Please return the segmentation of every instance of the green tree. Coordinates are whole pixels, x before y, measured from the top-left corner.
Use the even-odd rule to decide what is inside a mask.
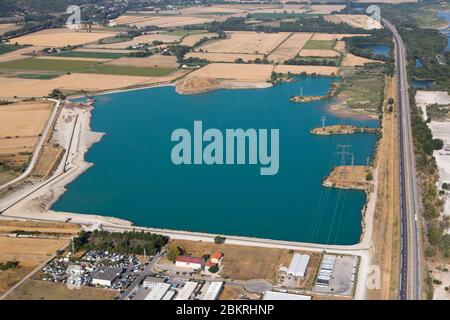
[[[171,243],[167,246],[166,251],[166,256],[171,262],[175,262],[176,258],[181,255],[183,254],[183,249],[179,247],[173,243]]]
[[[217,273],[219,270],[219,266],[216,264],[212,266],[207,270],[212,273]]]

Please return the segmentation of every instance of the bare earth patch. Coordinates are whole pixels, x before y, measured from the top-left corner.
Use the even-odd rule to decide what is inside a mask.
[[[382,63],[384,62],[380,61],[369,59],[366,58],[353,55],[354,54],[347,53],[344,57],[342,61],[342,66],[345,67],[361,66],[367,63],[371,63],[375,62]]]

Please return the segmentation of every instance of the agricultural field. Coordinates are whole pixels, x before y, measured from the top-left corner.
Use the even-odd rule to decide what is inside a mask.
[[[268,56],[268,60],[272,61],[276,63],[280,63],[293,58],[302,50],[305,44],[310,40],[313,35],[312,33],[293,33],[277,48]]]
[[[242,61],[247,62],[252,62],[256,59],[260,59],[260,60],[264,59],[264,55],[252,54],[244,54],[222,53],[215,53],[195,52],[188,52],[185,57],[190,59],[190,57],[195,58],[203,59],[212,62],[234,62],[238,59],[242,59]]]
[[[142,16],[126,15],[118,18],[113,21],[113,24],[120,25],[128,25],[140,28],[148,26],[154,26],[162,28],[180,27],[190,25],[198,25],[208,23],[213,21],[214,19],[209,18],[205,17],[187,16],[179,15],[171,16],[167,15],[165,16],[161,15],[151,16]]]
[[[115,36],[115,33],[97,32],[78,32],[74,30],[63,28],[57,29],[49,29],[36,32],[15,38],[9,40],[13,43],[17,43],[23,45],[29,45],[47,47],[59,47],[80,45],[97,41],[106,38]]]
[[[85,58],[104,59],[117,59],[122,57],[126,55],[125,53],[109,52],[90,52],[84,51],[73,50],[69,51],[64,51],[54,54],[50,55],[53,57],[60,57],[81,58]]]
[[[55,74],[37,73],[11,73],[13,74],[9,74],[8,77],[23,79],[31,79],[48,80],[56,78],[60,75],[59,74]]]
[[[22,45],[18,45],[14,44],[10,45],[0,44],[0,55],[2,55],[11,52],[21,49],[25,48],[26,47]]]
[[[58,250],[69,244],[69,239],[48,239],[26,238],[14,238],[2,236],[0,238],[0,262],[15,261],[19,262],[19,264],[16,268],[0,271],[0,294],[3,293],[16,283],[35,268],[42,263]]]
[[[112,300],[118,296],[118,292],[115,290],[109,290],[101,288],[85,287],[76,290],[70,289],[64,284],[58,283],[54,283],[46,281],[30,279],[22,286],[9,295],[7,299],[10,300]]]
[[[50,176],[56,169],[62,158],[64,154],[64,148],[58,147],[48,144],[43,146],[42,151],[36,164],[32,171],[31,175],[36,178],[45,178]]]
[[[18,60],[10,62],[6,62],[0,63],[0,69],[27,70],[55,71],[68,72],[97,73],[102,74],[136,76],[149,77],[155,77],[168,75],[174,69],[170,68],[158,68],[125,66],[104,64],[102,59],[101,61],[92,59],[74,58],[46,59],[30,58],[28,59]]]
[[[381,29],[384,27],[378,22],[369,16],[362,14],[338,14],[334,15],[325,16],[325,19],[330,22],[338,24],[343,23],[350,25],[351,27],[364,29],[366,30],[377,29]]]
[[[44,48],[40,47],[32,46],[26,46],[20,49],[1,54],[0,57],[0,62],[6,62],[10,61],[23,59],[28,57],[34,55]]]
[[[153,77],[99,74],[79,73],[73,73],[68,75],[64,75],[54,79],[48,80],[22,79],[0,77],[0,98],[7,99],[15,96],[20,97],[40,97],[48,95],[53,89],[57,88],[67,92],[78,92],[81,90],[95,92],[146,85],[168,83],[182,76],[188,72],[187,70],[178,70],[165,76]],[[123,70],[128,67],[119,67]]]
[[[1,143],[0,152],[0,162],[4,164],[9,168],[19,171],[25,166],[31,156],[40,135],[52,111],[53,102],[35,101],[37,102],[29,102],[17,103],[0,106],[0,139]]]
[[[377,62],[376,60],[368,59],[366,58],[353,55],[354,54],[347,53],[344,57],[342,61],[342,67],[349,67],[358,66],[362,66],[367,63]]]
[[[216,33],[200,33],[202,34],[189,35],[185,36],[182,41],[181,44],[186,46],[193,47],[198,43],[204,39],[210,39],[218,36],[218,34]]]
[[[279,46],[291,33],[266,33],[244,32],[230,32],[228,34],[229,38],[205,44],[198,49],[204,52],[223,53],[234,53],[257,54],[267,54]]]
[[[301,74],[314,74],[326,76],[335,76],[339,75],[339,68],[330,66],[316,66],[306,65],[302,66],[292,65],[278,65],[273,69],[277,73],[281,73],[286,74],[288,73],[300,75]]]
[[[311,40],[307,42],[303,48],[303,50],[333,50],[335,43],[335,41],[333,40]]]
[[[115,60],[109,62],[105,65],[114,66],[127,66],[143,68],[162,68],[173,69],[178,67],[179,65],[175,56],[154,55],[144,58],[137,58],[125,57]]]
[[[142,35],[136,37],[131,40],[120,42],[108,44],[97,44],[86,46],[89,48],[94,48],[117,49],[126,49],[130,47],[136,46],[140,44],[151,44],[155,41],[166,43],[175,43],[180,41],[182,37],[177,35],[159,34],[155,33],[153,34]]]
[[[15,30],[20,28],[20,26],[14,23],[2,23],[4,24],[0,24],[0,35],[2,35],[7,32]]]
[[[299,54],[300,57],[339,57],[340,55],[340,53],[336,51],[332,50],[315,50],[303,49]]]
[[[211,63],[191,73],[188,77],[191,77],[221,79],[233,81],[248,82],[264,82],[269,80],[273,69],[273,65],[261,64],[240,64],[226,63],[228,64],[220,63]]]

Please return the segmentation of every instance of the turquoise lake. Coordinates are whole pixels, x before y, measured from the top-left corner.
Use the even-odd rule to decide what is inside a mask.
[[[325,95],[334,79],[322,77],[301,77],[295,82],[285,83],[265,89],[233,90],[220,90],[208,93],[188,96],[176,94],[174,87],[161,87],[97,96],[91,124],[93,130],[107,134],[87,152],[86,160],[95,164],[67,187],[68,191],[52,206],[53,210],[112,216],[129,220],[143,226],[296,241],[350,245],[360,240],[362,211],[367,197],[363,191],[323,188],[322,181],[334,166],[342,163],[341,155],[336,153],[338,144],[351,145],[355,164],[366,164],[367,158],[372,157],[377,135],[360,133],[351,135],[318,136],[308,133],[313,128],[319,126],[321,117],[327,117],[327,124],[343,123],[374,127],[378,126],[378,120],[354,120],[339,118],[327,111],[328,101],[318,101],[305,104],[296,104],[289,101],[290,96],[298,93],[301,86],[305,95]],[[176,142],[171,142],[171,132],[179,127],[192,131],[195,120],[203,120],[203,128],[234,129],[280,129],[280,163],[278,175],[261,177],[258,165],[174,165],[171,161],[171,151]],[[351,164],[351,155],[344,158],[347,164]]]
[[[372,55],[375,59],[376,56],[383,56],[389,58],[391,53],[391,46],[387,44],[362,44],[358,46],[358,47],[370,50]]]

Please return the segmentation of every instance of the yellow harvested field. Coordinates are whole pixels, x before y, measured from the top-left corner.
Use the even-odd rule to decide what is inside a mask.
[[[21,266],[36,266],[43,262],[49,256],[70,243],[68,239],[58,239],[24,238],[0,237],[0,262],[11,261],[15,260],[19,261]]]
[[[150,34],[138,36],[128,41],[114,43],[108,44],[96,44],[88,46],[88,48],[96,48],[119,49],[126,49],[132,46],[136,46],[140,44],[150,44],[154,41],[160,41],[164,43],[174,43],[180,41],[181,37],[182,36],[157,34]]]
[[[122,16],[113,21],[118,25],[127,25],[134,26],[140,28],[152,25],[162,28],[176,27],[180,26],[200,24],[208,23],[213,21],[213,19],[200,17],[179,15],[173,16],[136,16],[128,15],[126,16]]]
[[[378,22],[369,16],[362,14],[337,14],[325,16],[325,20],[334,23],[338,24],[343,23],[347,24],[354,28],[359,28],[367,30],[377,29],[381,29],[384,27]]]
[[[107,65],[127,66],[138,67],[150,67],[171,68],[175,68],[179,66],[179,64],[175,56],[152,55],[152,56],[145,58],[140,58],[124,57],[108,62]]]
[[[221,63],[211,63],[191,73],[188,77],[208,78],[212,78],[214,79],[225,80],[247,82],[264,82],[270,79],[271,74],[273,70],[273,66],[265,64],[243,64]]]
[[[268,60],[278,63],[294,58],[304,46],[311,38],[314,35],[311,33],[294,33],[286,39],[277,49],[268,56]]]
[[[32,232],[34,231],[44,233],[76,234],[80,231],[80,227],[78,225],[70,223],[50,222],[23,221],[18,220],[0,220],[0,233],[9,233],[13,231],[20,230]]]
[[[215,37],[219,35],[216,33],[200,33],[202,34],[189,35],[183,38],[181,45],[189,46],[191,47],[195,46],[198,42],[205,38],[209,39]]]
[[[0,24],[0,35],[1,35],[7,32],[15,30],[20,28],[20,26],[16,24],[12,23],[8,23],[4,24]]]
[[[0,77],[0,98],[10,98],[15,96],[20,97],[43,97],[56,88],[68,91],[78,91],[82,90],[89,91],[99,91],[112,90],[137,86],[166,83],[171,82],[189,71],[183,70],[179,70],[166,76],[158,77],[124,76],[117,75],[95,74],[74,73],[49,80],[23,79],[15,78],[4,78]]]
[[[23,286],[21,286],[7,297],[8,300],[90,300],[111,300],[115,298],[119,295],[118,291],[114,290],[100,288],[96,288],[83,286],[79,289],[69,289],[66,284],[50,282],[46,281],[29,279]]]
[[[335,74],[333,75],[338,75],[340,70],[336,67],[326,66],[310,66],[304,65],[306,66],[286,65],[278,65],[274,67],[274,71],[278,73],[283,73],[287,74],[289,72],[293,74],[301,74],[305,72],[308,74],[312,74],[314,73],[320,75],[324,75],[329,76]]]
[[[337,4],[335,5],[310,5],[309,7],[311,11],[307,13],[314,14],[330,14],[333,12],[337,12],[345,8],[345,5]]]
[[[244,62],[253,61],[258,58],[262,60],[264,57],[264,55],[250,54],[243,54],[221,53],[210,53],[194,52],[190,52],[186,54],[186,58],[192,57],[195,58],[203,59],[207,60],[211,62],[235,62],[237,58],[241,58]]]
[[[16,38],[10,39],[10,42],[15,43],[49,47],[61,47],[71,45],[80,45],[97,41],[101,39],[111,37],[115,35],[114,33],[92,32],[91,33],[85,32],[77,32],[77,31],[64,28],[59,28],[57,29],[49,29],[36,32],[22,36]]]
[[[347,53],[344,57],[342,61],[342,66],[345,67],[361,66],[367,63],[371,63],[375,62],[382,63],[382,61],[380,61],[369,59],[366,58],[353,55],[354,54]]]
[[[345,48],[345,41],[336,41],[334,48],[336,50],[342,53],[345,53],[346,49]]]
[[[352,37],[369,36],[369,34],[333,34],[319,33],[315,33],[311,40],[326,41],[337,40],[341,40],[346,37]]]
[[[238,53],[261,54],[268,54],[284,41],[290,34],[285,32],[279,33],[267,33],[245,32],[230,32],[227,39],[211,42],[213,43],[206,44],[200,47],[204,52],[227,53]]]
[[[38,178],[49,177],[56,169],[62,158],[64,154],[64,150],[62,147],[58,147],[50,145],[45,145],[42,149],[42,151],[40,155],[37,163],[33,169],[31,175]]]
[[[339,57],[340,55],[340,53],[336,51],[332,50],[316,50],[304,49],[300,51],[299,56],[302,57]]]
[[[17,103],[0,106],[0,138],[2,139],[9,137],[36,137],[41,133],[51,113],[53,102],[23,102],[21,103]],[[14,139],[6,139],[10,141]],[[3,140],[2,141],[2,147],[3,145]]]
[[[32,47],[27,47],[10,52],[0,55],[0,62],[4,62],[22,59],[29,57],[31,55],[37,54],[40,50],[44,49],[43,47],[31,46]]]
[[[135,50],[117,49],[109,49],[91,48],[79,48],[73,51],[80,52],[91,52],[110,53],[116,53],[129,54],[127,53],[135,52]]]

